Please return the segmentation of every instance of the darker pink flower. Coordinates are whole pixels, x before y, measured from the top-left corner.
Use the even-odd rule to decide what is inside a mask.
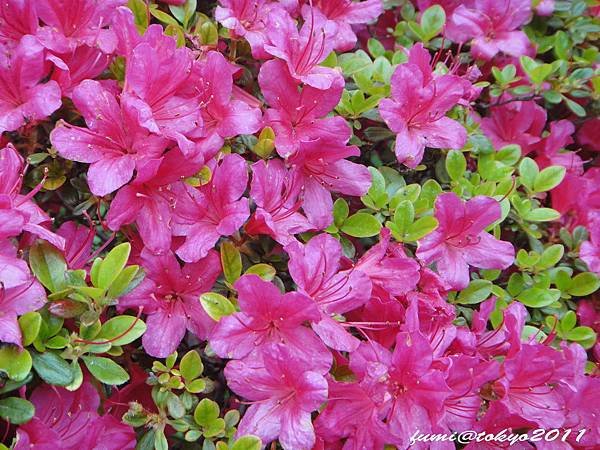
[[[535,147],[537,155],[535,159],[538,165],[541,169],[554,165],[562,166],[566,168],[569,173],[579,175],[583,174],[583,162],[580,156],[576,152],[565,150],[565,147],[573,143],[571,136],[575,131],[575,126],[568,120],[555,121],[550,123],[550,131]]]
[[[341,75],[337,70],[317,65],[326,58],[333,49],[335,43],[333,38],[337,29],[335,23],[326,19],[323,15],[312,8],[299,32],[295,22],[288,13],[282,10],[277,10],[270,12],[267,35],[270,43],[264,45],[265,51],[272,55],[285,61],[292,77],[306,84],[318,89],[328,89]]]
[[[483,196],[477,196],[465,203],[455,193],[445,193],[438,196],[435,205],[435,216],[439,223],[438,228],[421,240],[416,254],[418,258],[427,264],[435,263],[437,270],[444,279],[456,290],[464,289],[469,283],[469,266],[485,269],[504,269],[511,265],[514,259],[514,248],[509,242],[501,241],[486,232],[485,228],[501,218],[501,210],[500,205],[495,199]]]
[[[323,229],[330,225],[333,219],[332,213],[333,207],[332,192],[353,196],[361,196],[367,192],[371,183],[371,176],[366,166],[349,161],[345,158],[360,155],[358,147],[344,145],[345,141],[340,142],[319,139],[302,143],[300,150],[287,160],[292,169],[293,176],[297,176],[304,192],[303,209],[310,222],[318,229]]]
[[[248,199],[242,196],[246,189],[248,182],[248,174],[245,160],[237,154],[229,154],[224,157],[220,163],[211,162],[212,178],[210,182],[196,189],[183,183],[177,192],[178,198],[174,213],[175,217],[172,233],[176,236],[185,236],[185,241],[176,251],[177,255],[187,262],[193,262],[203,258],[216,243],[221,236],[230,236],[240,228],[249,217],[249,210]]]
[[[304,361],[298,358],[287,347],[277,346],[264,354],[262,358],[251,358],[229,362],[224,370],[229,387],[237,394],[246,399],[251,401],[251,405],[244,415],[238,427],[238,436],[252,434],[260,437],[264,444],[278,439],[284,450],[311,449],[315,442],[315,434],[311,419],[311,413],[319,408],[327,399],[328,386],[322,371],[314,369]]]
[[[331,318],[335,314],[342,314],[362,306],[370,298],[371,290],[371,283],[368,276],[359,270],[353,268],[346,270],[341,270],[342,246],[336,239],[326,233],[313,237],[305,246],[297,242],[293,242],[286,246],[285,250],[290,257],[288,269],[300,292],[313,299],[317,304],[321,312],[320,320],[313,322],[313,328],[327,346],[335,349],[347,351],[352,351],[359,345],[358,340],[349,334],[340,323]]]
[[[600,274],[600,216],[591,221],[589,226],[590,234],[590,239],[582,243],[580,247],[579,256],[587,265],[589,270],[598,274]]]
[[[211,346],[220,357],[227,358],[241,359],[251,355],[250,360],[259,357],[262,353],[271,351],[272,344],[283,344],[300,359],[325,372],[331,367],[332,355],[310,328],[303,326],[305,322],[319,321],[321,315],[316,304],[309,298],[297,292],[292,292],[282,295],[278,288],[255,275],[245,275],[236,282],[234,287],[238,293],[238,301],[240,312],[220,319],[210,337]]]
[[[396,135],[395,151],[398,161],[413,169],[421,162],[426,147],[461,149],[466,142],[467,134],[463,126],[456,121],[445,116],[448,111],[458,103],[465,93],[465,80],[453,75],[434,75],[430,66],[431,57],[420,43],[410,49],[408,62],[397,67],[392,77],[392,99],[382,99],[379,104],[379,113],[388,126]]]
[[[37,39],[32,36],[24,36],[18,45],[8,56],[0,51],[0,135],[6,131],[15,131],[27,123],[44,119],[61,107],[61,93],[58,84],[53,80],[43,83],[42,81],[48,74],[45,62],[45,51]]]
[[[471,52],[475,58],[489,60],[495,56],[499,51],[515,57],[531,53],[531,45],[529,39],[525,33],[518,29],[530,20],[532,14],[530,0],[469,0],[460,4],[448,19],[446,30],[446,36],[456,42],[471,42]]]
[[[299,212],[301,205],[300,195],[301,191],[301,186],[297,179],[284,165],[283,160],[273,159],[267,163],[262,160],[252,164],[253,175],[251,185],[250,196],[255,203],[257,208],[245,227],[246,232],[252,234],[264,234],[269,235],[278,242],[284,245],[294,240],[294,235],[307,231],[313,228],[307,218]]]
[[[47,385],[41,385],[33,391],[30,400],[35,405],[35,417],[29,422],[19,427],[17,431],[18,438],[15,450],[25,450],[30,448],[76,450],[84,449],[97,450],[133,450],[136,444],[136,435],[132,428],[110,415],[101,415],[97,412],[100,407],[100,397],[98,393],[90,382],[84,381],[81,387],[73,392],[63,388]]]
[[[199,301],[199,296],[203,293],[210,291],[221,271],[218,254],[212,251],[204,258],[195,263],[181,266],[172,253],[157,256],[144,249],[141,256],[146,276],[140,285],[130,293],[120,299],[119,304],[120,309],[143,307],[143,312],[148,315],[146,320],[147,328],[142,340],[145,351],[151,356],[163,358],[175,351],[181,342],[187,329],[203,341],[207,339],[214,325],[214,321],[206,314]]]
[[[108,66],[111,60],[111,56],[101,52],[98,48],[82,45],[71,51],[65,53],[53,55],[49,55],[48,59],[54,63],[54,70],[52,74],[52,79],[58,83],[61,89],[63,96],[71,97],[74,88],[84,80],[93,79],[101,75]]]
[[[88,128],[77,127],[63,123],[58,125],[51,134],[52,143],[64,158],[91,164],[88,170],[88,183],[94,195],[103,196],[113,192],[129,182],[134,175],[134,170],[139,170],[147,161],[160,157],[168,142],[160,136],[152,134],[140,125],[151,113],[143,103],[130,96],[122,96],[119,103],[112,93],[104,89],[98,81],[86,80],[73,91],[73,101],[86,121]]]
[[[23,36],[28,35],[35,35],[38,29],[39,21],[36,9],[36,4],[30,0],[5,0],[0,3],[0,44],[6,44],[10,46],[17,45]]]
[[[533,145],[539,143],[546,123],[546,111],[540,106],[533,101],[524,101],[522,102],[512,102],[496,107],[491,108],[491,113],[489,117],[481,119],[481,127],[484,133],[492,142],[496,150],[510,144],[518,144],[521,148],[522,154],[526,155],[536,147]]]

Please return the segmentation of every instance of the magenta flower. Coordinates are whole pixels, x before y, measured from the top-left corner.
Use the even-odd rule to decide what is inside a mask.
[[[19,427],[17,431],[18,438],[15,450],[24,450],[34,448],[44,449],[57,448],[68,450],[88,449],[93,450],[129,450],[134,449],[136,442],[135,432],[132,428],[111,415],[101,415],[97,412],[100,406],[100,395],[89,381],[84,381],[81,387],[74,392],[66,389],[45,384],[41,385],[34,390],[30,398],[35,407],[35,416],[31,421]]]
[[[172,227],[174,208],[178,200],[176,193],[184,190],[182,179],[193,175],[201,169],[202,163],[194,162],[186,159],[177,147],[168,152],[161,158],[149,161],[137,175],[135,180],[118,191],[111,203],[106,220],[110,229],[117,231],[124,225],[135,223],[145,246],[155,253],[160,254],[170,250],[171,246]]]
[[[46,301],[46,294],[44,289],[31,274],[25,261],[17,258],[15,249],[7,241],[0,249],[0,342],[22,346],[22,336],[17,317],[28,312],[37,310],[43,307]]]
[[[143,249],[141,257],[146,276],[140,285],[130,293],[120,299],[118,306],[120,310],[142,307],[146,317],[147,330],[142,339],[145,351],[151,356],[163,358],[174,352],[182,341],[187,329],[201,340],[207,340],[215,322],[206,314],[199,301],[199,296],[203,293],[210,291],[221,271],[218,253],[212,251],[204,258],[195,263],[181,266],[173,254],[169,253],[159,256],[154,255]]]
[[[589,227],[590,233],[590,239],[582,243],[580,247],[579,256],[587,265],[589,270],[598,274],[600,274],[600,218],[596,218],[596,220],[592,220]]]
[[[325,228],[332,223],[333,202],[331,192],[354,196],[364,195],[369,189],[371,182],[371,174],[365,166],[344,159],[351,156],[358,156],[360,152],[356,146],[346,146],[336,141],[318,139],[302,143],[300,150],[289,158],[288,162],[292,169],[293,176],[297,176],[304,192],[303,209],[311,224],[320,230]]]
[[[278,242],[284,245],[295,240],[294,235],[307,231],[313,228],[306,217],[299,212],[301,205],[300,197],[301,186],[293,175],[285,167],[283,161],[277,159],[273,159],[266,163],[261,160],[252,165],[253,175],[251,185],[250,196],[257,206],[255,211],[245,227],[246,232],[252,234],[264,234],[269,235]]]
[[[360,307],[371,297],[371,283],[369,277],[359,270],[353,268],[346,270],[341,270],[342,246],[336,239],[327,234],[321,234],[312,238],[307,244],[303,245],[296,241],[284,247],[290,258],[288,265],[289,272],[300,292],[313,299],[316,303],[321,313],[320,320],[312,323],[313,328],[326,345],[337,350],[352,351],[358,346],[359,341],[347,332],[341,324],[331,317],[335,314],[342,314]]]
[[[431,57],[421,44],[417,44],[410,49],[408,62],[397,67],[391,79],[392,99],[382,99],[379,104],[379,113],[388,126],[396,135],[395,151],[398,161],[410,168],[415,168],[422,160],[425,147],[461,149],[466,142],[467,134],[463,126],[456,121],[445,116],[448,111],[458,103],[465,93],[465,80],[453,75],[434,75],[430,66]]]
[[[575,126],[568,120],[558,120],[550,123],[550,132],[539,143],[534,146],[537,154],[536,161],[538,165],[541,169],[554,165],[559,165],[565,167],[568,172],[577,175],[583,174],[583,162],[580,156],[576,152],[562,150],[567,146],[573,143],[571,136],[575,131]]]
[[[42,188],[41,184],[24,196],[20,194],[24,173],[24,160],[11,143],[5,149],[0,149],[0,240],[18,236],[24,231],[32,234],[49,242],[61,250],[66,244],[63,238],[50,231],[46,227],[51,221],[47,214],[32,201],[32,197]]]
[[[325,373],[331,367],[332,359],[331,354],[312,330],[304,326],[304,322],[319,321],[320,313],[315,303],[309,298],[297,292],[292,292],[282,295],[277,287],[255,275],[245,275],[236,282],[234,286],[238,293],[238,302],[241,312],[222,318],[215,327],[210,337],[211,346],[220,357],[227,358],[242,359],[252,354],[251,359],[256,358],[259,353],[269,352],[273,344],[283,344],[300,359]]]
[[[53,55],[49,55],[48,59],[52,61],[55,67],[51,78],[58,83],[61,89],[63,96],[71,97],[75,87],[85,80],[95,78],[101,75],[103,71],[107,68],[111,60],[111,56],[102,52],[96,48],[83,45],[70,52],[62,54]]]
[[[546,123],[546,111],[540,106],[533,101],[525,101],[523,102],[513,102],[492,108],[490,117],[481,119],[481,128],[485,135],[490,139],[496,150],[510,144],[517,144],[521,146],[522,154],[526,154],[535,149],[534,144],[540,143],[541,135]]]
[[[366,24],[375,21],[383,12],[383,4],[382,0],[368,0],[364,1],[342,0],[316,0],[312,2],[312,6],[317,9],[329,20],[335,23],[337,27],[337,31],[333,37],[334,41],[334,48],[336,51],[345,52],[353,49],[357,41],[357,37],[352,27],[354,25]],[[305,21],[309,18],[311,13],[309,5],[305,5],[302,10]]]
[[[350,367],[357,376],[363,378],[363,382],[376,386],[379,392],[372,396],[387,404],[387,422],[399,448],[405,448],[409,442],[409,438],[417,430],[428,434],[442,417],[444,401],[450,396],[451,392],[445,381],[445,373],[433,365],[432,349],[427,339],[418,332],[408,333],[402,332],[397,335],[396,345],[393,353],[376,343],[363,343],[359,349],[351,355]]]
[[[446,36],[456,42],[466,42],[471,41],[471,52],[475,58],[490,60],[499,52],[518,57],[532,52],[530,41],[526,34],[518,29],[529,21],[532,15],[530,0],[470,0],[458,6],[449,18],[446,30]]]
[[[57,234],[65,239],[65,245],[64,254],[68,267],[73,270],[83,269],[92,258],[92,246],[96,231],[92,223],[88,228],[73,221],[69,221],[64,223],[57,229]]]
[[[44,119],[61,107],[61,93],[58,84],[52,80],[45,83],[40,82],[48,75],[45,63],[45,51],[37,39],[32,36],[24,36],[17,47],[8,56],[0,51],[0,135],[6,131],[13,131],[30,122]]]
[[[211,165],[212,173],[211,182],[196,189],[188,185],[182,184],[174,214],[173,235],[178,236],[185,236],[185,241],[176,251],[177,255],[187,262],[194,262],[204,257],[215,244],[221,236],[229,236],[236,232],[249,217],[249,210],[248,199],[242,196],[246,189],[248,182],[248,174],[245,160],[237,154],[229,154],[224,157],[220,163],[215,162]]]
[[[351,132],[345,119],[339,116],[331,117],[326,117],[335,107],[340,100],[344,85],[343,78],[336,78],[334,82],[329,88],[321,90],[307,85],[299,91],[299,84],[290,74],[285,64],[280,59],[265,62],[261,68],[259,75],[259,82],[267,103],[272,107],[265,112],[265,125],[272,127],[276,136],[275,142],[278,153],[283,157],[287,157],[300,149],[300,143],[321,138],[334,141],[347,142],[351,136]]]
[[[422,261],[427,264],[435,263],[439,273],[450,285],[452,289],[459,290],[465,288],[469,283],[469,266],[485,269],[504,269],[511,265],[514,259],[514,248],[509,242],[501,241],[486,232],[485,228],[501,218],[501,210],[500,205],[495,199],[483,196],[477,196],[465,203],[455,193],[444,193],[437,197],[435,205],[435,216],[439,223],[439,227],[420,241],[416,255]]]
[[[233,99],[233,75],[237,70],[220,52],[212,51],[207,54],[205,61],[200,63],[198,89],[201,93],[200,98],[202,105],[203,129],[201,147],[206,159],[214,156],[223,145],[225,139],[232,138],[241,134],[252,134],[259,130],[261,125],[261,112],[259,108],[253,107],[241,100]]]
[[[22,37],[26,35],[35,35],[37,31],[39,23],[39,19],[36,10],[35,3],[30,0],[6,0],[0,3],[0,44],[11,46],[18,44]]]
[[[278,346],[265,353],[262,358],[252,358],[230,361],[225,368],[225,374],[229,387],[237,394],[251,401],[251,405],[244,415],[238,427],[238,435],[252,434],[260,437],[265,445],[277,438],[285,450],[311,449],[315,442],[315,434],[311,420],[311,413],[319,408],[327,399],[328,386],[322,371],[313,368],[295,356],[287,347]]]
[[[105,0],[101,2],[94,0],[37,0],[36,5],[37,12],[46,26],[40,28],[37,34],[44,45],[48,48],[59,53],[65,53],[73,50],[80,45],[96,46],[105,53],[112,53],[116,47],[117,41],[116,36],[113,31],[107,28],[115,12],[116,8],[125,4],[126,0]]]
[[[326,19],[323,15],[313,8],[299,31],[294,21],[288,13],[283,10],[275,10],[270,13],[267,34],[269,42],[263,46],[266,52],[286,62],[290,73],[292,77],[314,88],[323,90],[331,87],[341,75],[337,70],[317,65],[326,58],[333,49],[335,42],[334,36],[337,29],[335,23]]]
[[[160,136],[154,135],[144,128],[140,124],[150,113],[143,103],[130,96],[122,96],[119,103],[113,94],[104,88],[97,81],[85,80],[73,91],[73,102],[86,120],[88,128],[75,127],[61,122],[51,133],[51,141],[61,155],[67,159],[91,164],[88,170],[88,183],[94,195],[103,196],[113,192],[130,181],[137,170],[149,160],[155,159],[161,156],[167,141]]]

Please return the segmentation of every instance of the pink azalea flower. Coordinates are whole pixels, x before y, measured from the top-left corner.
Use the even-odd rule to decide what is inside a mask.
[[[61,156],[68,159],[91,164],[88,170],[88,183],[94,195],[103,196],[113,192],[129,182],[134,175],[134,171],[149,160],[157,158],[161,155],[166,145],[165,139],[160,136],[153,135],[140,125],[140,118],[148,117],[150,113],[141,102],[130,96],[122,96],[119,103],[113,94],[103,88],[98,81],[86,80],[73,91],[73,102],[86,120],[88,128],[75,127],[61,122],[51,133],[51,140]]]
[[[80,45],[96,46],[105,53],[112,53],[115,49],[117,42],[114,32],[107,28],[117,7],[124,5],[126,0],[105,0],[101,2],[94,0],[37,0],[36,5],[37,12],[46,26],[41,27],[37,34],[44,45],[51,50],[61,53],[65,53],[73,50]]]
[[[537,15],[544,16],[550,16],[554,12],[555,6],[555,0],[542,0],[538,2],[536,8],[535,6],[535,11]]]
[[[445,382],[445,372],[436,369],[433,365],[432,349],[427,339],[419,333],[410,333],[402,332],[397,335],[396,345],[393,353],[375,343],[363,343],[359,349],[351,355],[350,367],[355,374],[379,388],[379,398],[388,405],[387,422],[399,448],[405,448],[409,442],[409,438],[417,430],[423,433],[431,433],[433,427],[443,415],[443,404],[452,392]]]
[[[317,9],[329,20],[334,22],[337,26],[337,30],[333,38],[335,42],[334,50],[344,52],[352,50],[357,43],[357,37],[352,27],[354,25],[366,24],[375,21],[383,12],[383,4],[382,0],[369,0],[363,1],[341,0],[316,0],[312,2],[312,6]],[[305,5],[302,12],[305,20],[311,15],[310,7]]]
[[[594,151],[600,151],[600,118],[588,118],[577,132],[577,141],[580,145],[584,146],[588,149]]]
[[[457,7],[449,18],[446,28],[446,36],[456,42],[466,42],[471,41],[471,52],[475,58],[490,60],[499,52],[518,57],[523,55],[532,53],[531,45],[528,36],[518,29],[530,20],[532,14],[530,0],[468,0]]]
[[[582,175],[575,175],[568,172],[562,182],[555,188],[551,191],[552,207],[561,213],[563,223],[571,230],[579,225],[589,227],[594,220],[597,213],[600,208],[600,192],[597,187],[600,182],[600,168],[591,167]]]
[[[330,225],[333,219],[332,213],[333,203],[331,192],[354,196],[364,195],[369,189],[371,182],[371,175],[367,168],[363,165],[352,162],[344,159],[351,156],[359,156],[360,152],[356,146],[346,146],[341,142],[320,139],[302,143],[300,150],[289,158],[288,162],[292,169],[293,176],[297,176],[304,192],[303,209],[310,222],[318,229],[323,229]]]
[[[446,14],[447,18],[451,16],[453,12],[459,5],[464,2],[461,0],[415,0],[418,7],[419,11],[423,12],[424,11],[431,6],[438,5],[442,6]]]
[[[510,144],[519,144],[524,155],[535,149],[534,145],[540,142],[542,132],[545,126],[546,120],[546,110],[533,101],[525,101],[523,102],[511,102],[491,109],[491,116],[481,119],[481,127],[484,133],[492,142],[494,148],[498,150],[503,147]]]
[[[346,438],[343,449],[375,449],[384,448],[384,445],[395,441],[382,419],[384,415],[381,408],[376,403],[365,387],[358,383],[347,383],[337,382],[329,379],[329,395],[330,399],[327,403],[327,407],[322,411],[315,422],[315,428],[318,436],[333,448],[335,443],[341,448],[341,440]]]
[[[573,143],[571,136],[575,131],[573,123],[568,120],[561,120],[550,123],[550,131],[535,147],[537,155],[535,159],[538,165],[542,169],[554,165],[564,166],[568,172],[578,175],[583,174],[583,161],[575,152],[562,150],[568,145]]]
[[[16,45],[24,35],[35,35],[39,24],[39,20],[35,6],[35,3],[30,0],[6,0],[0,3],[0,43],[5,43],[11,45]]]
[[[67,264],[70,269],[74,270],[83,269],[92,257],[92,246],[95,235],[95,229],[92,223],[88,228],[73,221],[69,221],[64,223],[57,229],[57,234],[65,239],[65,248],[64,253]]]
[[[240,228],[249,217],[249,210],[248,199],[242,196],[246,189],[248,182],[248,176],[246,162],[242,157],[236,154],[230,154],[225,156],[219,164],[215,162],[211,164],[212,176],[211,182],[196,189],[182,183],[181,190],[175,210],[175,219],[172,233],[176,236],[185,236],[185,241],[176,251],[177,255],[187,262],[193,262],[204,257],[215,244],[221,236],[230,236]]]
[[[465,203],[455,193],[444,193],[437,197],[435,205],[435,216],[439,223],[439,227],[420,241],[416,256],[427,264],[435,263],[438,271],[443,278],[456,290],[464,289],[469,284],[469,266],[485,269],[504,269],[511,265],[514,259],[514,248],[509,242],[501,241],[486,232],[485,228],[501,218],[501,206],[495,199],[483,196],[477,196]]]
[[[582,243],[580,247],[579,256],[587,265],[589,270],[598,274],[600,274],[600,220],[593,220],[590,224],[589,228],[590,234],[590,239]]]
[[[256,204],[257,208],[245,227],[246,232],[252,234],[264,234],[269,235],[284,246],[295,239],[293,235],[305,232],[313,228],[306,217],[299,213],[301,203],[299,199],[301,186],[285,167],[283,161],[274,158],[267,163],[261,160],[252,165],[253,175],[251,185],[250,196]]]
[[[322,234],[312,238],[305,246],[296,241],[286,246],[285,250],[290,257],[288,268],[290,274],[297,286],[299,291],[315,301],[321,312],[320,320],[312,323],[313,328],[327,346],[338,350],[351,351],[358,347],[359,341],[348,333],[340,323],[335,321],[331,316],[335,314],[342,314],[362,306],[370,298],[371,290],[371,283],[369,277],[359,270],[352,269],[346,270],[340,270],[340,263],[342,256],[342,246],[335,238],[327,234]]]
[[[202,163],[193,162],[185,158],[179,149],[175,148],[166,153],[164,157],[149,162],[137,176],[134,181],[120,189],[112,200],[106,219],[108,225],[113,231],[117,231],[124,225],[135,223],[145,246],[155,253],[160,254],[170,250],[172,233],[172,218],[178,198],[174,192],[184,191],[182,178],[192,176],[200,170]]]
[[[135,433],[131,427],[121,422],[111,415],[101,415],[97,412],[100,406],[100,397],[98,393],[90,382],[85,381],[78,390],[73,392],[60,387],[51,386],[46,384],[41,385],[33,391],[30,400],[35,405],[35,416],[31,421],[19,427],[17,431],[18,438],[15,450],[25,450],[30,448],[76,450],[84,449],[97,450],[125,450],[134,449],[136,442]]]
[[[456,121],[445,116],[448,111],[457,104],[464,94],[464,80],[454,75],[435,76],[430,66],[431,57],[420,43],[410,49],[408,63],[399,65],[392,76],[392,98],[381,100],[379,106],[381,116],[388,126],[396,135],[395,151],[398,161],[413,169],[422,161],[425,147],[461,149],[466,142],[467,134],[463,126]]]
[[[266,100],[271,107],[265,114],[265,125],[272,127],[276,136],[275,142],[278,153],[284,158],[299,150],[301,142],[314,140],[320,138],[347,142],[351,136],[351,132],[345,119],[339,116],[331,117],[326,117],[335,107],[339,103],[344,86],[344,79],[336,78],[333,84],[327,89],[320,90],[310,86],[304,86],[300,91],[298,82],[291,76],[285,63],[279,60],[271,60],[262,65],[259,75],[259,83]]]
[[[180,265],[173,253],[157,256],[144,249],[141,256],[146,276],[140,285],[130,293],[120,299],[118,307],[122,310],[132,308],[142,307],[146,317],[147,330],[142,339],[145,351],[151,356],[163,358],[175,351],[183,339],[187,329],[203,341],[207,339],[214,325],[214,321],[206,314],[198,299],[201,294],[210,291],[221,271],[218,253],[214,251],[209,252],[206,257],[193,264]]]
[[[373,286],[373,295],[377,295],[384,300],[389,297],[386,293],[392,296],[401,296],[414,289],[419,281],[419,264],[414,260],[408,257],[404,251],[402,245],[395,243],[390,243],[391,234],[389,229],[383,228],[381,232],[380,241],[369,249],[357,262],[354,267],[369,276]]]
[[[284,346],[278,346],[265,353],[262,358],[253,358],[231,361],[226,365],[225,374],[229,387],[237,394],[251,401],[251,405],[242,418],[237,431],[238,435],[252,434],[260,437],[264,444],[277,439],[284,449],[288,450],[312,448],[315,442],[315,434],[311,420],[311,413],[319,408],[327,399],[328,385],[322,371],[316,371]]]
[[[24,196],[20,194],[24,173],[24,160],[11,143],[5,149],[0,149],[0,240],[18,236],[24,231],[46,240],[58,248],[63,249],[65,245],[64,239],[45,228],[52,220],[32,201],[32,197],[42,188],[41,184]]]
[[[214,156],[223,145],[225,139],[232,138],[241,134],[252,134],[259,130],[261,125],[261,112],[259,108],[253,107],[243,101],[232,98],[233,90],[233,75],[237,70],[220,52],[210,51],[200,66],[198,74],[200,78],[198,88],[201,93],[200,100],[202,104],[202,114],[204,125],[202,134],[203,140],[201,145],[206,158]]]
[[[13,131],[32,121],[43,120],[55,111],[61,106],[61,95],[59,86],[55,81],[51,80],[45,83],[40,83],[47,75],[45,60],[45,50],[34,36],[24,36],[17,47],[8,56],[0,51],[0,135],[6,131]]]
[[[281,6],[276,2],[269,2],[266,0],[220,0],[219,4],[215,10],[215,19],[224,27],[231,30],[236,35],[245,38],[251,46],[252,54],[255,58],[267,59],[270,55],[264,51],[264,45],[267,41],[267,26],[269,15],[276,9],[280,10]]]
[[[44,289],[31,274],[26,262],[16,257],[16,252],[10,244],[5,244],[0,250],[0,342],[22,346],[22,336],[17,317],[28,312],[37,310],[43,307],[46,301],[46,294]]]
[[[210,337],[211,346],[220,357],[242,359],[252,354],[251,358],[256,358],[258,353],[262,354],[271,350],[272,344],[283,344],[300,359],[325,372],[331,367],[332,357],[330,353],[313,331],[304,326],[304,322],[320,320],[320,313],[315,303],[309,298],[297,292],[292,292],[282,295],[277,287],[255,275],[245,275],[233,285],[238,293],[238,302],[241,312],[222,318],[217,324]]]
[[[267,34],[269,42],[263,46],[266,52],[286,62],[290,73],[292,77],[317,89],[329,89],[341,75],[337,70],[317,65],[330,54],[335,44],[334,36],[337,28],[334,22],[328,20],[320,13],[313,8],[299,32],[296,24],[289,14],[282,10],[275,10],[270,13]]]

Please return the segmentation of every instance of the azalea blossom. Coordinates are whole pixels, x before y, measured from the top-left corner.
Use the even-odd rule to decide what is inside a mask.
[[[527,0],[468,0],[457,7],[449,18],[445,33],[448,38],[456,42],[471,42],[471,52],[474,57],[489,60],[499,52],[518,57],[527,54],[531,54],[531,45],[526,34],[518,29],[530,20],[532,14],[531,9],[531,2]]]
[[[462,79],[454,75],[434,75],[430,66],[431,57],[420,43],[410,49],[408,63],[399,65],[394,72],[391,82],[392,90],[392,99],[382,99],[379,104],[379,112],[391,131],[396,134],[395,152],[398,161],[410,168],[415,168],[423,158],[425,147],[461,149],[466,142],[467,134],[463,126],[456,121],[445,116],[448,111],[459,102],[465,93]]]
[[[172,253],[157,256],[144,249],[141,256],[143,266],[147,272],[147,276],[138,287],[119,300],[119,309],[123,309],[143,307],[143,311],[146,315],[147,330],[142,339],[143,346],[147,353],[155,357],[163,358],[174,352],[188,330],[201,339],[207,339],[213,327],[214,323],[203,309],[198,299],[201,294],[210,291],[221,271],[218,254],[213,250],[204,258],[195,263],[180,265]]]
[[[241,312],[220,319],[210,337],[211,346],[220,357],[240,359],[247,357],[256,358],[265,352],[269,352],[272,344],[283,344],[299,358],[325,371],[331,366],[332,355],[311,329],[303,325],[304,322],[319,321],[320,314],[316,304],[309,298],[297,292],[292,292],[282,295],[276,286],[261,279],[256,275],[245,275],[233,285],[238,293],[238,302]]]
[[[243,360],[235,360],[228,363],[225,369],[225,374],[229,386],[235,393],[252,402],[238,426],[238,437],[249,433],[258,436],[266,444],[278,438],[284,450],[311,449],[315,442],[315,434],[311,419],[311,413],[319,408],[322,403],[327,399],[328,385],[322,371],[316,371],[304,361],[299,359],[286,346],[275,346],[270,352],[265,352],[262,358],[251,358]]]
[[[88,381],[84,381],[80,388],[73,392],[63,388],[47,385],[42,385],[36,388],[29,399],[35,407],[35,415],[33,419],[18,428],[16,450],[24,450],[32,448],[58,448],[68,450],[88,449],[93,450],[127,450],[134,449],[136,444],[136,436],[132,428],[111,415],[101,415],[97,412],[100,407],[100,396],[92,384]]]
[[[435,263],[437,270],[444,279],[456,290],[464,289],[469,284],[469,266],[485,269],[504,269],[513,263],[515,251],[511,243],[496,239],[484,229],[501,218],[500,204],[494,199],[482,196],[478,196],[464,203],[455,193],[444,193],[437,197],[435,205],[435,216],[439,223],[439,227],[420,241],[416,256],[427,264]]]
[[[103,196],[113,192],[129,182],[134,175],[134,170],[139,170],[149,160],[156,159],[161,156],[168,142],[162,137],[151,133],[139,123],[151,114],[141,102],[132,97],[122,96],[119,103],[114,95],[104,88],[97,81],[85,80],[73,91],[73,102],[86,120],[88,128],[75,127],[62,122],[52,131],[51,140],[63,158],[91,164],[88,171],[88,183],[94,195]]]

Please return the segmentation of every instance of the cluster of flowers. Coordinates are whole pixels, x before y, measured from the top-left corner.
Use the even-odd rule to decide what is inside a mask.
[[[600,379],[584,374],[589,355],[578,343],[554,343],[555,335],[523,339],[528,309],[516,300],[502,310],[494,328],[488,322],[498,310],[495,296],[481,303],[467,323],[448,300],[448,293],[469,287],[472,270],[505,270],[515,262],[514,245],[486,231],[504,218],[499,200],[480,194],[466,200],[452,191],[437,195],[432,213],[438,228],[418,240],[416,251],[394,241],[388,228],[382,228],[378,242],[358,244],[358,256],[348,257],[340,241],[326,231],[334,221],[334,198],[353,200],[368,193],[373,178],[362,157],[346,118],[333,114],[347,84],[340,70],[323,63],[331,53],[353,50],[367,25],[384,13],[383,1],[317,0],[220,0],[213,15],[231,37],[250,44],[257,84],[252,94],[238,82],[248,69],[227,59],[223,46],[183,47],[157,23],[140,33],[125,0],[3,0],[0,4],[0,214],[0,343],[23,347],[18,316],[47,307],[46,293],[22,257],[38,238],[62,251],[70,269],[84,268],[103,248],[92,251],[95,230],[67,220],[55,230],[49,214],[34,202],[46,180],[29,190],[22,187],[28,167],[16,144],[18,136],[46,121],[59,110],[77,110],[50,127],[49,142],[61,158],[86,165],[88,190],[108,206],[102,224],[135,244],[131,261],[142,266],[146,276],[139,286],[119,299],[116,311],[143,310],[147,328],[141,342],[146,355],[164,359],[179,348],[188,331],[227,362],[223,371],[229,389],[247,404],[237,435],[257,435],[265,445],[277,439],[284,449],[381,449],[387,444],[406,449],[413,433],[450,433],[457,430],[496,432],[504,429],[567,428],[588,430],[580,442],[536,443],[537,449],[578,448],[600,442],[599,407],[589,400],[600,394]],[[470,131],[464,121],[447,115],[455,107],[468,109],[481,93],[480,68],[454,62],[447,71],[438,71],[439,58],[417,42],[392,74],[390,97],[381,100],[375,111],[395,136],[395,153],[398,166],[414,170],[423,162],[426,149],[464,149]],[[569,230],[583,224],[592,237],[581,245],[580,256],[592,272],[600,272],[600,172],[595,168],[584,171],[585,162],[577,153],[561,150],[574,142],[575,124],[565,119],[548,122],[546,110],[533,99],[514,101],[506,95],[484,116],[471,114],[495,149],[515,143],[541,167],[564,166],[567,174],[550,198]],[[27,396],[36,407],[35,419],[19,428],[16,448],[134,448],[136,438],[133,429],[117,420],[124,411],[116,406],[99,416],[100,395],[87,379],[75,393],[43,384]],[[518,63],[519,56],[535,56],[536,49],[522,30],[533,14],[530,0],[415,1],[421,12],[433,4],[441,4],[447,17],[444,39],[469,46],[472,57],[502,67]],[[254,274],[243,275],[233,284],[238,311],[214,321],[200,304],[199,295],[212,291],[223,270],[216,246],[223,237],[242,242],[268,236],[288,269],[282,277],[288,292]],[[260,159],[255,154],[222,150],[238,136],[255,134],[268,127],[274,132],[275,156]],[[598,151],[597,119],[578,128],[578,144]],[[598,328],[599,315],[592,300],[579,302],[580,322]],[[122,81],[103,76],[116,61],[125,64]],[[538,15],[552,14],[552,0],[537,4]],[[455,448],[451,443],[415,444],[415,448]],[[483,449],[498,445],[475,443],[466,448]],[[600,359],[598,343],[593,358]]]

